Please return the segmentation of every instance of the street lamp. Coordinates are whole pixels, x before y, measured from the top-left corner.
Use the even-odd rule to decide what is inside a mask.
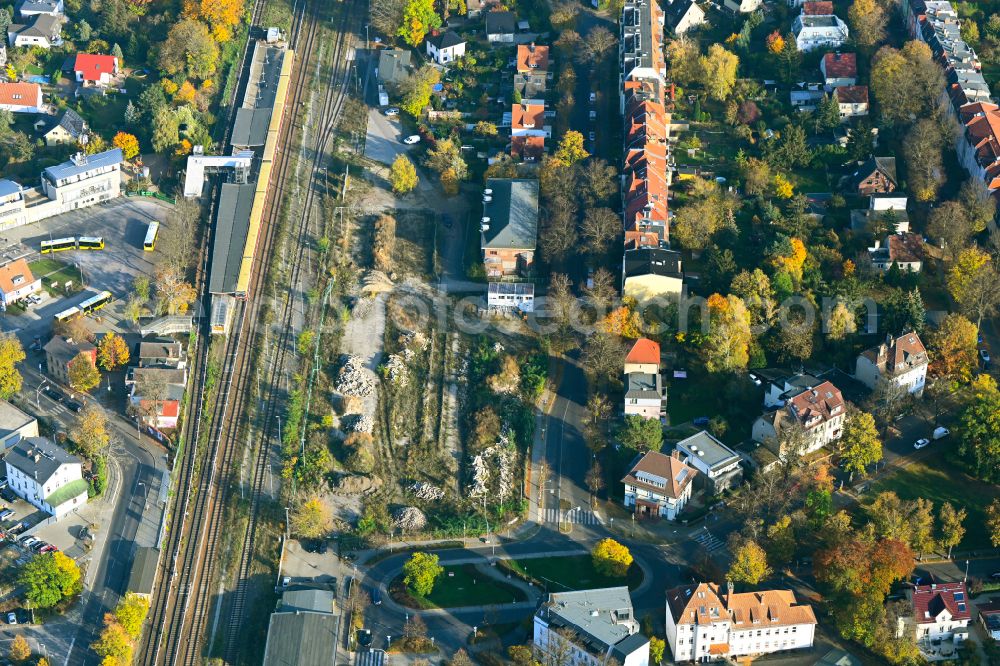
[[[967,584],[968,578],[969,561],[968,558],[965,562],[966,566],[965,577],[964,582],[966,582]]]
[[[43,388],[48,388],[47,379],[43,378],[36,389],[36,409],[40,410],[39,399],[40,393]]]

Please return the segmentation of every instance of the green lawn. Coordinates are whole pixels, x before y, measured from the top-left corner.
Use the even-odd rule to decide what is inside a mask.
[[[643,576],[640,567],[633,565],[624,579],[604,575],[596,570],[589,555],[540,558],[502,561],[501,565],[522,577],[536,581],[547,586],[550,591],[579,590],[627,585],[631,589],[635,589],[642,581]]]
[[[943,502],[951,502],[954,506],[965,508],[967,512],[965,537],[958,548],[965,549],[990,548],[990,544],[985,527],[985,510],[991,500],[1000,494],[1000,488],[973,478],[951,461],[956,443],[953,439],[946,439],[931,445],[938,448],[934,454],[919,462],[912,464],[873,484],[867,495],[871,499],[880,492],[893,491],[903,500],[911,500],[921,497],[935,502],[935,512]]]
[[[519,589],[484,575],[476,570],[473,565],[445,566],[445,571],[437,580],[431,594],[424,598],[417,597],[409,593],[402,583],[402,577],[396,579],[391,587],[391,594],[396,601],[410,607],[425,608],[451,608],[468,606],[495,605],[527,601],[526,597]]]
[[[29,263],[29,267],[34,277],[39,278],[43,277],[67,267],[66,264],[54,258],[48,257],[44,257]]]

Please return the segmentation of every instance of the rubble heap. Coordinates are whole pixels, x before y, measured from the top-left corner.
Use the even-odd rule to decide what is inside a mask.
[[[410,486],[410,490],[418,500],[433,501],[443,499],[445,494],[443,489],[424,481],[417,481]]]
[[[371,373],[367,372],[358,357],[350,356],[340,371],[335,387],[336,391],[344,395],[360,397],[367,397],[374,393],[376,385]]]
[[[469,497],[482,497],[488,493],[493,497],[502,500],[508,499],[513,490],[513,478],[517,455],[515,447],[511,443],[509,435],[505,430],[499,437],[496,444],[486,449],[472,459],[471,463],[472,473],[472,481],[469,487]]]
[[[394,526],[404,531],[417,531],[423,529],[426,525],[426,518],[423,512],[416,507],[410,506],[401,509],[396,512],[393,518],[393,522]]]

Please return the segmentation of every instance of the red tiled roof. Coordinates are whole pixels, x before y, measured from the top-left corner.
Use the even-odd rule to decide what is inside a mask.
[[[542,129],[544,125],[544,105],[538,104],[526,104],[522,103],[512,105],[512,112],[511,125],[512,129]]]
[[[794,593],[790,590],[772,590],[730,594],[722,592],[719,585],[713,583],[687,584],[667,591],[667,607],[676,625],[693,624],[706,625],[724,621],[731,621],[734,629],[741,630],[752,624],[764,628],[817,623],[812,606],[797,603]]]
[[[0,83],[0,104],[4,105],[34,107],[40,105],[41,101],[41,88],[39,84],[31,83]]]
[[[116,65],[116,58],[111,55],[87,54],[77,54],[75,60],[74,67],[74,71],[81,74],[84,81],[99,81],[102,74],[113,75]]]
[[[833,2],[829,0],[814,0],[805,2],[802,5],[802,15],[833,15],[834,11]]]
[[[517,72],[522,73],[534,71],[547,71],[549,63],[549,47],[532,43],[528,45],[519,45],[517,51]]]
[[[622,480],[622,483],[648,489],[657,494],[673,499],[678,499],[696,475],[696,471],[677,458],[654,451],[649,451],[638,460]],[[665,485],[655,485],[647,474],[663,479]]]
[[[825,72],[826,78],[856,78],[857,74],[857,59],[855,53],[827,53],[823,59],[823,65]]]
[[[912,263],[922,261],[923,257],[923,241],[920,235],[912,233],[891,234],[888,239],[888,246],[889,260],[895,262]]]
[[[971,620],[965,582],[954,583],[941,583],[915,587],[913,591],[913,619],[918,624],[931,624],[936,623],[936,617],[947,609],[953,620]]]
[[[976,160],[986,173],[986,183],[990,190],[1000,188],[1000,107],[992,103],[979,102],[963,106],[959,110],[960,119],[966,126],[966,139],[975,151]]]
[[[834,91],[834,95],[838,102],[844,104],[868,104],[868,86],[843,86],[837,87]]]
[[[0,268],[0,292],[7,294],[11,293],[34,282],[34,278],[26,260],[23,257],[10,263]],[[13,283],[13,279],[19,276],[23,279],[16,285]]]
[[[640,338],[634,344],[625,359],[625,363],[644,364],[654,364],[658,365],[660,360],[660,345],[655,341],[645,338]]]
[[[517,136],[512,137],[511,150],[511,155],[526,160],[532,160],[537,161],[541,160],[544,154],[544,137],[538,136]]]
[[[835,416],[843,414],[844,408],[844,401],[840,390],[835,387],[831,382],[826,381],[811,389],[805,390],[788,400],[786,405],[788,412],[794,416],[807,428],[811,428],[827,421]]]
[[[863,351],[862,355],[879,368],[881,372],[893,376],[910,370],[918,366],[927,364],[928,358],[925,347],[917,333],[909,332],[902,335],[895,339]]]
[[[659,238],[657,234],[652,232],[636,230],[626,230],[625,235],[625,250],[636,249],[647,247],[657,247],[659,244]]]

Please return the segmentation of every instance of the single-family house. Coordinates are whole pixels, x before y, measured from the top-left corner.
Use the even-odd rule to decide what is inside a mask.
[[[139,343],[138,365],[142,368],[157,367],[163,368],[184,369],[186,365],[186,359],[183,345],[179,341],[166,339],[162,340],[144,340]]]
[[[897,337],[887,336],[885,342],[864,351],[856,359],[855,378],[873,390],[883,381],[888,381],[919,397],[924,390],[929,360],[927,352],[917,332],[909,332]]]
[[[112,55],[78,53],[75,57],[73,69],[76,81],[84,86],[106,87],[112,82],[113,78],[119,74],[119,65],[118,58]]]
[[[97,356],[96,347],[90,342],[86,340],[76,340],[56,335],[43,347],[46,356],[47,370],[48,374],[62,384],[69,384],[69,363],[82,353],[90,357],[91,361],[96,365]]]
[[[804,430],[806,437],[804,449],[795,453],[805,455],[817,450],[840,437],[846,415],[846,404],[840,390],[827,380],[812,387],[804,387],[786,398],[784,406],[763,415],[756,420],[752,428],[752,439],[756,442],[767,445],[781,460],[791,452],[786,450],[783,441],[784,430],[796,424]]]
[[[465,55],[467,42],[454,31],[446,31],[433,35],[428,36],[426,40],[426,54],[435,62],[442,65],[453,62]]]
[[[535,613],[533,623],[533,648],[540,654],[543,664],[558,659],[580,666],[600,666],[612,659],[623,666],[649,666],[649,641],[640,631],[639,623],[635,616],[628,588],[620,587],[551,593]]]
[[[33,294],[41,289],[41,281],[33,276],[26,259],[21,258],[0,267],[0,309],[5,310],[11,305]]]
[[[380,83],[389,86],[399,86],[412,74],[411,52],[407,50],[393,49],[380,50],[378,64],[376,70],[376,77]]]
[[[704,10],[692,0],[674,0],[666,7],[664,12],[667,26],[678,36],[682,35],[695,28],[706,23],[706,15]]]
[[[666,637],[674,662],[690,662],[741,661],[741,657],[750,657],[793,650],[810,649],[813,645],[817,620],[812,607],[798,602],[792,590],[772,590],[734,593],[731,582],[725,592],[715,583],[694,583],[667,590],[666,605]]]
[[[826,53],[820,63],[820,69],[824,77],[824,83],[829,88],[834,88],[842,86],[855,86],[857,81],[857,58],[855,53],[836,53]]]
[[[16,13],[23,19],[29,17],[40,15],[60,16],[64,14],[64,4],[63,0],[21,0],[15,4]]]
[[[537,242],[538,214],[538,181],[533,179],[492,178],[487,180],[483,201],[483,216],[481,222],[481,248],[487,276],[491,278],[530,273],[534,264],[534,254]]]
[[[641,247],[637,249],[625,251],[623,257],[623,295],[634,299],[640,304],[648,304],[658,300],[664,304],[677,303],[683,291],[682,257],[680,252],[659,247]]]
[[[512,137],[526,137],[530,136],[544,138],[551,138],[551,126],[545,124],[546,116],[544,103],[539,100],[525,100],[511,106],[511,120],[510,125]]]
[[[34,83],[16,82],[18,83],[0,83],[0,109],[5,109],[17,113],[31,113],[36,114],[44,112],[41,85]]]
[[[660,344],[647,338],[638,338],[624,359],[624,374],[638,373],[653,374],[659,373],[659,366],[661,354]]]
[[[1000,598],[993,598],[988,602],[979,602],[977,605],[979,619],[985,634],[995,641],[1000,641]]]
[[[656,451],[650,451],[635,458],[629,471],[622,480],[624,487],[624,505],[640,517],[657,517],[675,520],[682,511],[693,494],[693,480],[697,473],[695,469],[683,463],[677,454],[666,455]]]
[[[956,644],[960,643],[968,637],[971,612],[966,586],[963,581],[919,585],[907,590],[907,597],[911,604],[911,615],[899,618],[898,636],[909,635],[923,649],[929,649],[931,645],[946,641]]]
[[[16,444],[23,438],[39,437],[37,420],[22,411],[6,400],[0,400],[0,454]]]
[[[808,15],[800,14],[793,22],[792,29],[799,51],[808,51],[818,48],[838,48],[844,45],[849,37],[849,30],[846,24],[836,15]]]
[[[45,131],[43,135],[46,145],[78,144],[85,145],[88,140],[88,126],[86,122],[78,113],[71,109],[66,109],[60,118]]]
[[[699,482],[703,483],[710,493],[717,494],[722,492],[737,483],[742,475],[739,455],[705,430],[678,442],[674,448],[681,456],[681,460],[700,473]]]
[[[546,93],[548,80],[552,74],[550,70],[550,48],[545,45],[537,45],[533,42],[526,45],[518,45],[516,56],[516,70],[514,76],[514,90],[523,99],[543,99]]]
[[[8,43],[12,46],[23,47],[38,47],[46,49],[62,44],[61,33],[64,17],[58,15],[44,14],[40,14],[24,18],[22,23],[11,23],[7,28]]]
[[[545,154],[545,136],[523,135],[524,134],[511,137],[511,156],[526,162],[540,162]]]
[[[534,284],[529,282],[491,282],[488,284],[487,305],[489,310],[499,312],[534,312]]]
[[[897,187],[897,180],[896,161],[895,157],[877,157],[873,156],[861,163],[850,178],[852,187],[858,195],[866,196],[894,192]]]
[[[88,482],[83,479],[81,460],[43,437],[22,438],[5,452],[4,459],[9,489],[32,505],[58,519],[86,505],[88,496]]]
[[[517,30],[517,19],[515,13],[508,11],[490,11],[485,14],[485,30],[488,42],[495,44],[498,43],[509,44],[514,42],[514,36]]]
[[[839,114],[842,121],[848,120],[851,118],[867,116],[869,112],[869,102],[868,87],[861,85],[846,85],[837,87],[833,90],[833,96],[838,105]]]
[[[868,249],[869,256],[875,269],[881,272],[887,272],[894,264],[903,272],[919,273],[922,269],[923,255],[923,239],[919,234],[911,233],[892,233],[887,236],[884,244],[876,239],[874,247]]]
[[[659,372],[653,373],[632,372],[625,375],[624,412],[625,416],[640,416],[647,419],[659,419],[664,408],[662,380]]]
[[[827,94],[822,83],[806,82],[799,82],[792,86],[789,94],[791,106],[799,112],[814,111]]]

